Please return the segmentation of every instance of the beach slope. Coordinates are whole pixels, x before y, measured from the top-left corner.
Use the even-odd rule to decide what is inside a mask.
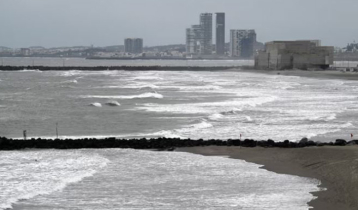
[[[231,158],[240,159],[257,164],[264,165],[263,168],[277,173],[287,174],[319,179],[322,183],[322,186],[328,190],[314,193],[313,194],[319,198],[308,203],[316,210],[354,210],[358,209],[358,146],[334,147],[315,147],[291,149],[269,148],[253,148],[225,147],[211,146],[209,147],[180,148],[175,151],[187,152],[210,156],[230,156]]]

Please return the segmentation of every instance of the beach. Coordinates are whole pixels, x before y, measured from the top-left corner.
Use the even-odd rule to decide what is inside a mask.
[[[350,80],[358,80],[358,73],[356,72],[344,72],[336,70],[322,70],[318,71],[302,70],[247,70],[244,69],[239,71],[245,72],[256,73],[272,75],[294,76],[295,76],[320,79],[331,79]]]
[[[228,156],[235,159],[241,159],[250,162],[262,165],[264,169],[278,173],[318,179],[323,183],[320,187],[328,189],[320,192],[312,193],[319,198],[308,203],[315,210],[349,210],[358,209],[358,202],[357,198],[358,194],[358,146],[334,147],[315,147],[295,149],[263,148],[220,147],[211,146],[209,147],[180,148],[176,151],[188,152],[208,156]]]

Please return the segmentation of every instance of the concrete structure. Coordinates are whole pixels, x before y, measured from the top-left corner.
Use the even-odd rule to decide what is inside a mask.
[[[256,34],[255,30],[231,30],[230,33],[230,53],[231,57],[250,58],[254,55],[254,46],[256,42]]]
[[[29,56],[31,54],[31,50],[28,48],[21,48],[20,51],[22,56]]]
[[[297,69],[320,68],[325,69],[333,64],[334,47],[320,46],[320,41],[314,40],[309,40],[305,41],[275,41],[266,43],[265,47],[265,51],[261,51],[256,55],[255,60],[255,67],[258,69]]]
[[[143,52],[143,39],[139,38],[128,38],[124,40],[125,44],[125,52],[129,53],[138,54]]]
[[[200,54],[204,55],[208,55],[212,54],[213,49],[212,42],[213,31],[212,30],[212,22],[213,18],[212,17],[212,13],[202,13],[200,16],[200,24],[202,31],[202,38],[200,41]]]
[[[219,55],[224,55],[225,53],[225,13],[216,13],[216,54]]]

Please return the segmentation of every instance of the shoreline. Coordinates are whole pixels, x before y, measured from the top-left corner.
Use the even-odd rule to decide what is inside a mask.
[[[318,71],[298,70],[260,70],[244,69],[240,69],[239,72],[257,73],[261,74],[272,75],[293,76],[294,76],[319,79],[330,79],[351,80],[358,80],[358,73],[356,72],[343,72],[336,70],[326,70]]]
[[[311,192],[316,198],[307,204],[315,210],[351,210],[358,209],[358,200],[356,199],[358,195],[358,160],[358,146],[338,147],[313,147],[292,149],[288,148],[254,148],[226,147],[210,146],[208,147],[178,148],[174,151],[186,152],[208,156],[227,156],[234,159],[239,159],[264,166],[260,167],[276,173],[292,175],[309,178],[313,178],[321,181],[320,188],[326,189],[325,191]]]

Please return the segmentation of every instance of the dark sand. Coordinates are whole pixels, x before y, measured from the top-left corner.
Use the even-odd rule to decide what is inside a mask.
[[[324,79],[330,79],[351,80],[358,80],[358,72],[343,72],[336,70],[315,71],[299,70],[247,70],[243,69],[239,71],[254,73],[260,73],[272,75],[279,75],[294,76],[298,76],[311,78]]]
[[[198,154],[212,156],[230,156],[231,158],[240,159],[257,164],[264,165],[264,169],[278,173],[294,175],[318,179],[322,182],[321,187],[327,188],[327,191],[311,193],[319,197],[308,204],[316,210],[358,210],[358,146],[332,147],[317,147],[290,149],[270,148],[255,148],[223,147],[211,146],[209,147],[180,148],[175,151],[188,152]]]

